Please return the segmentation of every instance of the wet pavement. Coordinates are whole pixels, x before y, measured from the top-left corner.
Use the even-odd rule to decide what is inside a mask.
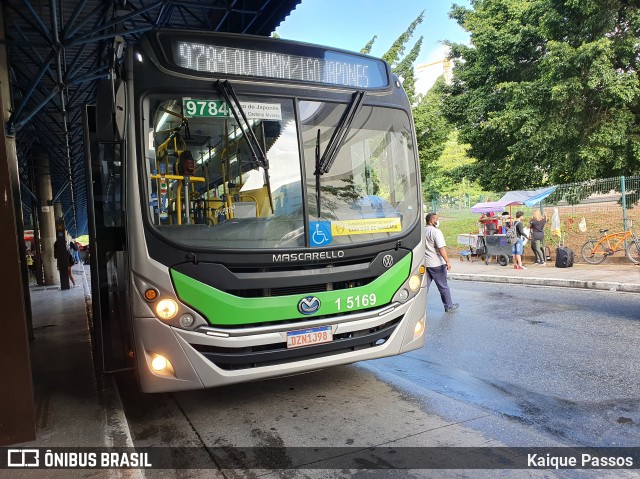
[[[130,447],[134,445],[118,391],[111,376],[95,375],[89,330],[91,303],[89,266],[76,265],[73,270],[78,286],[62,292],[58,286],[32,286],[30,291],[35,339],[30,345],[31,351],[37,419],[37,436],[34,441],[20,444],[21,447]],[[457,280],[525,284],[640,293],[640,267],[629,263],[590,265],[577,263],[571,268],[562,269],[552,266],[530,266],[525,270],[514,270],[512,266],[502,267],[495,263],[486,264],[482,261],[455,260],[449,278]],[[136,470],[106,471],[71,471],[63,470],[47,471],[46,477],[143,477],[142,473]],[[0,471],[0,478],[43,477],[42,471],[6,471]],[[262,387],[248,385],[244,387],[262,390]]]

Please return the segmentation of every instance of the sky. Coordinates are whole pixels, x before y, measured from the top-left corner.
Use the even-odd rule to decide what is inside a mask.
[[[442,41],[447,40],[458,43],[468,43],[469,35],[453,20],[449,19],[448,14],[454,1],[447,0],[303,0],[275,31],[282,38],[344,49],[359,52],[374,35],[378,35],[370,54],[379,57],[385,54],[394,42],[408,27],[424,9],[424,20],[415,30],[412,38],[406,47],[405,54],[409,52],[419,37],[423,36],[423,43],[416,65],[434,62],[445,58],[447,51]],[[417,92],[424,93],[443,72],[442,62],[422,69],[417,72]],[[470,6],[469,0],[455,0],[456,4]]]

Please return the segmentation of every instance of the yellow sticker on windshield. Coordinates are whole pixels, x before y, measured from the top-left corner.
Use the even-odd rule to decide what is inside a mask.
[[[331,231],[333,236],[379,233],[392,232],[401,232],[402,228],[400,218],[396,217],[391,218],[377,218],[339,221],[333,221],[331,224]]]

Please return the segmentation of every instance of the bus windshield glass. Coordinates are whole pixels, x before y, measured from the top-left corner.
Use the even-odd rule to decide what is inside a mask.
[[[154,94],[144,99],[146,127],[144,166],[148,217],[159,233],[175,243],[204,250],[296,248],[353,244],[400,235],[417,220],[419,204],[416,163],[409,118],[402,110],[360,106],[328,171],[319,177],[315,173],[317,149],[322,154],[349,104],[317,101],[300,101],[284,98],[250,96],[237,93],[237,102],[217,92],[198,97]]]
[[[364,106],[359,109],[337,151],[328,171],[317,172],[317,146],[320,154],[325,151],[336,127],[340,127],[348,105],[323,102],[302,101],[300,105],[300,127],[304,143],[307,197],[307,209],[311,226],[309,236],[311,245],[317,243],[313,237],[316,229],[330,235],[330,241],[334,244],[348,244],[387,238],[394,234],[400,234],[413,224],[418,215],[418,177],[409,117],[401,110]],[[316,235],[321,243],[324,237]]]

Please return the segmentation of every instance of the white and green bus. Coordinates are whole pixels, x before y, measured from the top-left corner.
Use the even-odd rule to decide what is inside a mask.
[[[97,105],[87,109],[86,122],[93,202],[90,215],[93,228],[94,322],[98,349],[105,371],[134,366],[143,392],[154,392],[204,388],[291,374],[407,352],[423,346],[426,315],[426,292],[420,176],[416,138],[408,98],[386,62],[369,56],[307,44],[254,36],[175,30],[149,33],[137,45],[129,47],[119,76],[100,84]]]

